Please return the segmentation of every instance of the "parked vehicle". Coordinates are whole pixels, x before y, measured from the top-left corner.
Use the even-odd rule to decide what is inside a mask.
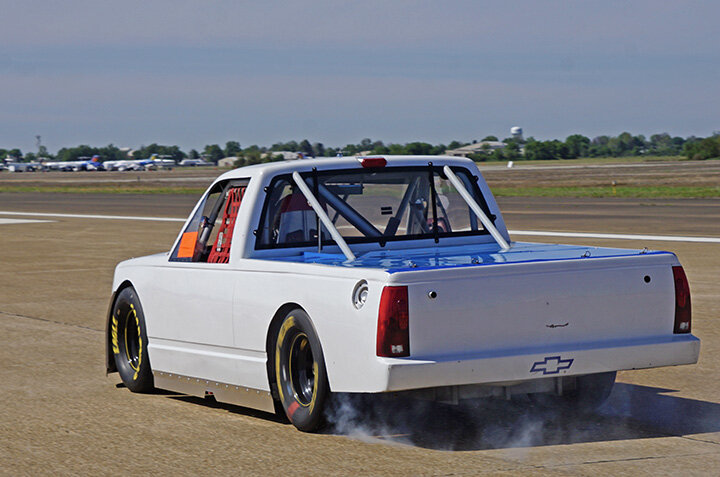
[[[332,393],[372,393],[403,392],[419,398],[450,402],[489,396],[528,394],[544,405],[563,405],[586,410],[600,405],[611,391],[616,371],[696,363],[701,343],[691,332],[691,308],[688,281],[675,255],[670,252],[512,242],[495,199],[472,160],[450,157],[388,156],[319,159],[269,163],[241,168],[220,175],[199,201],[168,252],[121,262],[116,268],[107,327],[107,371],[118,371],[128,389],[142,392],[157,387],[269,411],[281,410],[300,430],[313,431],[323,424],[323,411]]]
[[[43,168],[46,170],[57,170],[66,172],[89,171],[104,171],[105,167],[101,161],[99,155],[94,155],[91,157],[79,157],[77,161],[51,161],[43,163]]]
[[[29,162],[25,163],[21,162],[10,162],[6,164],[8,172],[34,172],[40,169],[41,167],[40,163]]]

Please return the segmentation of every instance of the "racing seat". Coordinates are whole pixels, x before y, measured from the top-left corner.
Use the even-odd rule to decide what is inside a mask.
[[[306,242],[311,240],[316,232],[315,228],[316,220],[315,213],[307,202],[307,200],[301,192],[294,192],[283,199],[280,206],[280,217],[278,227],[278,243],[287,243]]]
[[[282,199],[277,230],[277,244],[309,242],[317,239],[317,216],[305,197],[301,192],[296,191]],[[321,199],[321,206],[326,209],[325,205]],[[329,235],[323,226],[323,233]]]

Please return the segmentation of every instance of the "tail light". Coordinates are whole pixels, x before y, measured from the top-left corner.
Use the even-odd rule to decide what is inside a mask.
[[[410,355],[409,346],[409,322],[408,299],[408,290],[406,286],[388,286],[383,289],[380,301],[377,332],[377,342],[376,355],[383,357],[406,357]]]
[[[678,334],[683,333],[690,333],[691,329],[691,302],[689,284],[686,275],[682,266],[672,266],[675,291],[675,306],[674,333]]]

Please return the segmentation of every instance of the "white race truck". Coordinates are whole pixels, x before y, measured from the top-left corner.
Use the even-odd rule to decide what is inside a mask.
[[[496,202],[476,166],[468,159],[445,157],[389,156],[318,159],[270,163],[237,169],[220,176],[199,200],[169,252],[128,260],[117,265],[107,324],[107,371],[118,371],[128,389],[141,392],[157,387],[284,414],[301,430],[314,430],[323,423],[323,412],[332,393],[373,393],[406,392],[419,398],[451,402],[488,396],[527,394],[537,399],[589,409],[601,404],[612,388],[616,371],[696,363],[701,343],[691,333],[691,311],[688,281],[675,255],[669,252],[512,242]]]

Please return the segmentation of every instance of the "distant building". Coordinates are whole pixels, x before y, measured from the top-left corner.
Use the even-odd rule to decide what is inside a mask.
[[[482,153],[490,153],[496,150],[503,149],[507,146],[504,142],[496,141],[481,141],[458,148],[444,151],[446,155],[460,157],[467,157],[468,155]],[[510,129],[512,139],[519,143],[521,154],[524,154],[524,148],[522,145],[524,142],[523,135],[523,131],[521,127],[515,126]]]
[[[499,141],[481,141],[476,143],[467,145],[456,149],[446,150],[445,154],[450,156],[463,157],[467,157],[468,155],[480,153],[489,153],[495,150],[505,148],[506,144]]]
[[[230,156],[219,160],[217,165],[220,167],[235,167],[235,162],[240,158],[236,156]]]
[[[278,156],[282,156],[283,160],[291,160],[298,159],[301,157],[298,152],[286,151],[271,151],[262,154],[261,157],[264,158]]]

